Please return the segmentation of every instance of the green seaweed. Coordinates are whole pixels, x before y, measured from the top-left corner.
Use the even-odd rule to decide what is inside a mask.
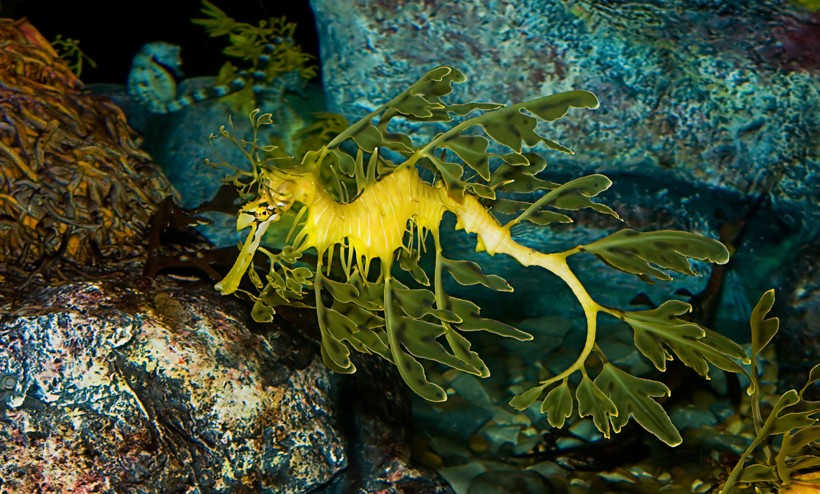
[[[773,490],[797,485],[819,487],[820,483],[817,473],[820,468],[820,401],[810,401],[805,393],[820,380],[820,364],[815,365],[810,371],[806,384],[799,390],[789,389],[777,398],[765,418],[762,413],[763,396],[757,370],[759,356],[779,330],[779,318],[766,318],[774,303],[774,290],[768,290],[761,298],[755,307],[750,321],[752,337],[751,346],[751,383],[748,391],[751,398],[752,418],[756,435],[740,457],[721,488],[720,494],[729,494],[737,485],[754,486],[766,486]]]
[[[262,291],[244,291],[254,300],[261,320],[270,320],[279,305],[305,305],[305,289],[312,284],[323,359],[337,373],[355,372],[349,352],[376,353],[394,364],[412,391],[433,402],[447,399],[446,391],[427,374],[421,359],[485,378],[490,372],[467,338],[472,331],[483,331],[526,342],[532,336],[506,323],[482,317],[476,304],[444,292],[446,276],[463,285],[481,284],[493,290],[508,291],[513,288],[499,276],[485,274],[476,263],[444,258],[438,233],[443,212],[455,213],[458,228],[477,233],[476,250],[509,254],[524,265],[548,269],[566,283],[584,310],[588,334],[577,358],[570,366],[514,397],[509,403],[520,411],[537,404],[553,426],[560,426],[575,413],[589,417],[606,438],[622,430],[631,419],[669,446],[681,443],[681,436],[656,398],[669,395],[669,388],[657,381],[634,376],[609,361],[598,344],[597,321],[601,313],[620,319],[633,329],[636,348],[661,371],[674,356],[708,379],[711,366],[743,375],[750,360],[739,344],[686,318],[692,306],[673,299],[652,310],[628,311],[599,304],[591,297],[566,261],[570,256],[592,254],[614,269],[645,279],[669,280],[672,272],[693,276],[689,259],[725,264],[730,254],[721,242],[692,233],[673,231],[639,232],[623,230],[591,243],[555,253],[541,253],[516,244],[509,227],[525,220],[541,227],[554,222],[569,223],[571,213],[585,208],[619,220],[617,213],[595,199],[611,185],[609,178],[596,173],[561,184],[539,178],[547,163],[533,148],[571,154],[570,149],[542,135],[542,124],[562,118],[571,108],[596,108],[599,100],[589,92],[573,91],[510,105],[481,102],[450,104],[442,98],[466,78],[459,70],[443,66],[430,71],[416,83],[316,149],[292,160],[270,160],[272,151],[220,128],[220,135],[233,141],[253,164],[253,171],[236,174],[233,179],[248,199],[239,216],[238,229],[251,228],[236,264],[216,288],[225,294],[236,292],[246,276]],[[315,250],[312,280],[306,275],[283,285],[282,262],[276,261],[265,276],[257,274],[251,259],[260,246],[263,233],[273,223],[289,216],[292,228],[283,245],[294,254]],[[451,127],[425,142],[416,143],[411,136],[388,127],[395,118],[416,122],[452,122]],[[431,276],[418,265],[426,250],[434,250],[435,268]],[[393,275],[394,263],[411,277],[414,286],[404,286]],[[251,113],[254,130],[271,123],[270,114]],[[522,195],[542,190],[540,198],[528,203]],[[387,231],[405,231],[402,239],[390,240]],[[432,179],[423,180],[418,170],[425,168]],[[378,267],[378,276],[371,276],[371,264]]]
[[[236,66],[228,60],[221,68],[216,79],[216,85],[228,85],[243,72],[251,68],[264,74],[261,80],[254,80],[255,85],[264,83],[268,90],[274,89],[280,93],[274,100],[281,102],[285,91],[317,76],[317,67],[311,63],[314,57],[308,53],[304,53],[294,39],[295,32],[297,25],[283,17],[272,17],[266,20],[261,20],[255,25],[233,19],[211,2],[202,0],[203,7],[200,12],[206,17],[192,19],[192,23],[204,27],[211,37],[227,36],[229,44],[222,50],[225,55],[239,61],[242,66]],[[253,84],[247,84],[244,88],[229,96],[236,102],[237,110],[246,114],[257,105]],[[273,50],[266,54],[267,62],[263,65],[257,65],[265,50]]]
[[[53,46],[61,58],[65,61],[69,68],[78,78],[81,77],[85,63],[92,68],[96,68],[96,63],[86,54],[79,47],[80,41],[72,38],[66,38],[58,34],[52,42]]]

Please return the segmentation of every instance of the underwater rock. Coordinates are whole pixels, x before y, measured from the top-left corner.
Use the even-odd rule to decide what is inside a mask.
[[[816,43],[817,37],[800,33],[811,32],[817,21],[797,3],[767,1],[749,3],[688,1],[672,9],[655,2],[613,2],[524,0],[489,2],[412,2],[349,0],[310,0],[317,19],[322,59],[322,73],[330,111],[340,112],[353,122],[439,64],[454,65],[470,79],[470,94],[465,96],[463,87],[456,90],[463,101],[515,102],[572,89],[584,89],[597,93],[602,105],[594,114],[572,113],[552,126],[553,139],[570,145],[578,154],[570,159],[551,152],[550,170],[578,175],[583,171],[665,177],[671,174],[694,189],[730,190],[754,197],[768,192],[792,228],[803,229],[808,239],[818,234],[818,180],[818,139],[812,139],[820,127],[820,75],[804,43],[783,43],[796,38]]]
[[[806,47],[817,40],[811,29],[817,18],[795,3],[767,1],[750,3],[688,1],[672,10],[655,2],[621,3],[585,1],[413,2],[346,0],[312,0],[320,39],[322,70],[329,110],[339,112],[354,122],[438,64],[454,65],[466,74],[470,83],[456,87],[451,101],[515,102],[572,89],[586,89],[598,95],[602,106],[591,112],[572,112],[550,126],[550,137],[574,149],[574,157],[548,151],[545,178],[561,181],[588,173],[605,173],[615,183],[600,199],[620,213],[626,222],[591,223],[586,215],[573,215],[576,224],[533,232],[522,226],[512,233],[525,244],[548,250],[561,250],[602,236],[624,226],[639,230],[669,228],[697,231],[731,244],[734,259],[712,281],[676,276],[674,283],[649,284],[602,269],[593,258],[581,269],[592,292],[605,294],[604,304],[622,305],[640,293],[656,305],[676,293],[713,307],[707,323],[731,337],[747,340],[750,309],[762,292],[774,286],[780,294],[799,294],[799,306],[817,306],[817,290],[807,290],[792,262],[805,266],[805,252],[817,250],[820,224],[820,140],[811,138],[820,130],[820,73]],[[554,277],[533,275],[506,259],[479,254],[473,257],[515,286],[515,295],[477,300],[490,316],[539,317],[544,307],[564,315],[575,308],[572,299],[553,292]],[[815,330],[807,329],[799,310],[789,310],[783,319],[784,327],[794,327],[796,341],[811,341]],[[473,245],[460,232],[447,238],[444,245],[461,250]],[[817,361],[817,345],[808,345],[806,361]],[[695,271],[708,276],[704,266],[695,265]],[[404,130],[415,136],[426,129]]]
[[[486,472],[474,478],[470,484],[467,494],[490,494],[502,492],[508,494],[549,494],[556,491],[548,480],[537,473],[528,471],[492,471]]]
[[[161,278],[136,284],[125,278],[32,288],[29,293],[4,303],[0,337],[0,490],[7,492],[184,492],[347,492],[331,486],[375,484],[387,488],[403,485],[436,486],[429,473],[413,469],[401,453],[403,402],[399,393],[386,390],[383,377],[347,382],[344,402],[339,402],[339,384],[322,363],[315,344],[303,336],[299,318],[281,319],[275,330],[262,335],[251,332],[246,310],[237,299],[221,297],[208,285]]]
[[[3,179],[0,188],[0,263],[4,270],[23,272],[37,266],[65,263],[85,269],[144,260],[144,238],[150,216],[164,198],[174,193],[169,182],[143,150],[135,133],[127,126],[123,112],[109,100],[91,95],[47,41],[25,20],[0,19],[0,119],[0,173]]]

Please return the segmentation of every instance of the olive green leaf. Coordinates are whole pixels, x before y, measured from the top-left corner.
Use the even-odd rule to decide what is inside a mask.
[[[463,167],[458,164],[441,160],[433,156],[429,156],[428,159],[434,166],[433,170],[440,173],[449,191],[455,198],[462,198],[467,184],[461,178],[464,171]],[[419,163],[424,165],[427,160],[423,160]]]
[[[334,334],[329,329],[332,322],[328,316],[329,309],[322,308],[320,311],[318,301],[317,304],[317,320],[319,324],[321,336],[321,353],[325,364],[336,373],[352,373],[356,370],[349,358],[350,352],[347,346]],[[350,332],[352,327],[336,329],[335,333],[343,333]],[[355,324],[351,321],[351,327]]]
[[[747,390],[747,394],[751,396],[755,395],[758,391],[758,379],[756,378],[758,371],[758,357],[760,353],[766,347],[777,332],[779,328],[779,320],[777,317],[766,319],[766,316],[772,308],[775,299],[774,290],[769,290],[763,294],[754,308],[750,317],[751,337],[751,366],[750,375],[755,377],[750,380],[750,384]]]
[[[387,277],[384,286],[384,300],[386,329],[389,345],[394,363],[397,367],[402,378],[409,387],[420,396],[429,401],[437,402],[446,401],[447,395],[441,387],[427,379],[424,368],[413,356],[402,349],[403,342],[411,341],[411,345],[416,343],[408,333],[412,333],[411,326],[414,322],[422,322],[403,316],[395,310],[393,298],[392,279]],[[427,334],[428,338],[441,329],[434,329],[432,333]],[[431,324],[430,326],[439,327]]]
[[[455,326],[462,331],[485,331],[506,337],[512,338],[521,341],[528,341],[534,339],[531,335],[512,326],[496,320],[479,317],[479,307],[471,301],[445,295],[446,303],[446,307],[460,317],[463,320]]]
[[[384,138],[381,132],[376,127],[371,124],[360,126],[357,131],[350,136],[360,148],[369,153],[373,153],[376,148],[381,146],[384,142]]]
[[[668,269],[694,276],[688,258],[708,261],[713,263],[724,264],[729,260],[728,249],[718,241],[695,233],[665,230],[650,232],[637,232],[627,228],[590,244],[581,247],[581,251],[591,252],[608,265],[622,271],[636,275],[648,282],[650,276],[663,280],[672,280],[671,276],[658,268]]]
[[[437,98],[449,94],[452,90],[452,84],[466,82],[466,76],[460,71],[452,67],[446,66],[439,66],[426,73],[420,80],[413,84],[401,95],[394,100],[399,101],[404,98],[403,94],[415,95],[419,95],[437,102]]]
[[[595,378],[595,384],[608,395],[612,402],[617,404],[618,411],[617,415],[610,415],[610,420],[614,432],[619,432],[628,422],[632,416],[642,427],[670,446],[676,446],[682,442],[682,438],[663,408],[653,397],[670,396],[670,390],[661,382],[636,377],[618,368],[610,363],[605,363],[601,373]]]
[[[489,186],[495,190],[514,193],[531,193],[540,190],[547,189],[551,190],[557,188],[560,184],[538,178],[531,173],[529,169],[518,166],[507,164],[503,164],[493,171]]]
[[[471,345],[470,341],[446,323],[442,323],[442,327],[446,327],[445,337],[454,355],[466,364],[472,370],[468,372],[480,377],[488,377],[490,373],[486,365],[476,352],[471,350]]]
[[[384,147],[406,155],[412,154],[415,148],[411,138],[405,134],[397,132],[383,132],[384,141],[383,143]]]
[[[572,415],[573,407],[573,400],[567,379],[565,379],[561,384],[553,388],[547,395],[543,401],[540,408],[541,412],[547,414],[549,424],[553,427],[560,428],[564,426],[566,419]]]
[[[618,409],[611,399],[585,374],[584,374],[576,390],[576,399],[578,403],[578,411],[580,417],[591,416],[596,427],[606,439],[611,437],[611,430],[610,421],[613,417],[617,417],[619,412]]]
[[[418,283],[425,286],[429,286],[430,282],[428,277],[424,270],[419,266],[420,254],[417,249],[399,249],[399,265],[401,269],[409,273],[414,280]]]
[[[331,149],[330,152],[332,156],[336,159],[338,166],[339,171],[348,176],[353,177],[355,173],[356,167],[356,163],[354,158],[347,153],[338,149]]]
[[[779,318],[775,317],[767,319],[765,318],[773,306],[775,298],[773,288],[764,293],[754,308],[750,320],[752,338],[751,342],[752,346],[751,352],[754,359],[766,347],[777,332],[779,327]]]
[[[458,323],[463,322],[461,318],[451,310],[435,307],[436,303],[436,298],[432,291],[425,289],[411,289],[393,279],[393,294],[395,298],[396,305],[409,317],[415,319],[420,319],[426,316],[432,316],[441,321],[453,323]]]
[[[459,116],[464,116],[475,110],[480,110],[484,111],[493,110],[506,106],[504,104],[481,102],[474,102],[472,103],[457,104],[447,105],[446,107],[447,111],[455,114]]]
[[[459,260],[450,260],[441,255],[437,257],[437,262],[441,263],[443,268],[460,284],[466,286],[480,284],[491,289],[499,291],[512,292],[514,288],[501,277],[493,274],[484,274],[479,264],[471,261]]]
[[[487,154],[488,141],[484,136],[466,135],[468,136],[455,134],[442,141],[442,145],[450,149],[458,155],[463,161],[480,175],[485,180],[490,180],[489,157]]]
[[[599,104],[597,98],[591,93],[584,91],[570,91],[563,93],[542,97],[525,103],[514,105],[497,110],[491,113],[492,117],[483,119],[480,123],[491,138],[517,152],[521,152],[522,142],[532,147],[544,139],[535,131],[538,120],[528,115],[523,114],[521,110],[527,110],[543,120],[550,121],[563,117],[571,107],[597,108]]]
[[[744,468],[739,481],[751,483],[756,482],[771,482],[776,481],[777,475],[774,470],[774,467],[760,464],[753,464]]]
[[[466,186],[466,188],[473,192],[476,195],[482,198],[490,200],[495,200],[496,196],[495,191],[490,187],[486,185],[480,183],[474,182],[469,182]]]
[[[562,213],[555,211],[551,211],[548,209],[543,209],[528,214],[524,220],[534,224],[544,226],[553,223],[572,223],[572,218]],[[499,214],[515,214],[522,210],[530,207],[530,203],[521,201],[515,201],[511,199],[498,199],[493,205],[492,212]]]
[[[322,286],[327,289],[333,298],[339,302],[346,303],[354,301],[360,298],[360,295],[358,290],[353,284],[335,281],[329,278],[322,276]],[[321,276],[318,272],[317,277]]]
[[[391,107],[400,113],[406,116],[418,117],[420,119],[429,119],[434,116],[432,109],[440,110],[445,107],[440,103],[431,103],[422,96],[408,92],[403,95],[403,97],[394,102]]]
[[[578,108],[586,108],[593,109],[598,108],[599,102],[597,98],[593,93],[587,91],[577,90],[541,97],[525,103],[521,105],[522,107],[538,116],[541,120],[550,121],[559,119],[566,115],[569,109],[573,107]]]
[[[522,411],[533,405],[543,393],[545,386],[541,385],[539,386],[535,386],[515,396],[509,403],[515,409]]]
[[[688,303],[676,300],[671,300],[654,309],[641,311],[623,311],[621,318],[633,328],[635,347],[653,363],[658,370],[665,371],[667,360],[672,360],[669,349],[686,365],[705,378],[709,378],[709,362],[728,372],[745,374],[745,370],[737,361],[748,362],[748,358],[742,347],[727,337],[679,317],[690,312],[692,307]]]
[[[593,202],[591,198],[608,189],[612,183],[606,176],[598,174],[593,174],[570,181],[555,188],[537,200],[516,218],[506,226],[511,227],[527,219],[531,215],[539,211],[542,207],[547,205],[561,209],[570,210],[577,210],[585,208],[590,208],[600,213],[607,214],[620,219],[616,212],[604,204]]]
[[[525,220],[531,223],[543,226],[554,222],[563,223],[571,223],[574,221],[570,217],[561,213],[549,210],[540,210],[528,214]],[[492,208],[493,212],[499,214],[516,214],[532,205],[526,202],[507,199],[498,199],[494,204]]]
[[[477,370],[456,356],[448,352],[437,340],[447,330],[440,324],[436,324],[404,316],[399,314],[394,321],[393,327],[395,332],[397,341],[406,348],[409,353],[416,357],[432,360],[456,369],[473,374],[478,374]]]
[[[522,151],[522,141],[528,146],[533,146],[539,143],[541,138],[535,131],[537,124],[537,119],[522,113],[519,108],[510,107],[494,111],[492,119],[487,119],[481,123],[487,135],[497,142],[519,153]]]
[[[261,323],[271,322],[276,311],[269,305],[267,305],[262,297],[259,297],[255,302],[251,311],[251,315],[254,321]]]
[[[780,396],[749,446],[744,452],[721,489],[721,493],[728,493],[740,479],[760,474],[763,481],[770,481],[768,477],[763,475],[764,467],[751,465],[744,468],[745,463],[755,450],[766,442],[773,436],[782,435],[780,449],[774,460],[774,465],[766,464],[767,469],[773,467],[781,481],[786,484],[791,481],[792,474],[798,470],[815,468],[820,462],[816,455],[799,456],[803,447],[816,444],[816,439],[820,434],[816,425],[820,418],[820,403],[803,401],[802,394],[791,388]],[[744,472],[751,472],[744,476]],[[820,368],[820,364],[814,368]]]

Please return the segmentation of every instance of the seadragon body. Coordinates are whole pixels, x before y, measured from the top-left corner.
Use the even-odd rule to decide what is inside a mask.
[[[476,250],[509,255],[525,267],[538,266],[558,276],[572,292],[585,312],[586,342],[572,365],[512,398],[511,405],[524,410],[546,393],[541,405],[552,426],[561,427],[574,410],[572,395],[576,398],[578,416],[590,416],[605,437],[620,430],[632,417],[670,446],[681,442],[679,433],[654,398],[670,393],[662,383],[632,376],[607,360],[605,353],[596,343],[598,315],[604,313],[619,319],[634,329],[636,347],[662,372],[673,354],[706,378],[710,364],[731,372],[745,373],[739,362],[749,360],[742,348],[727,338],[680,317],[692,309],[687,303],[673,299],[652,310],[630,311],[604,306],[593,299],[567,263],[568,256],[592,253],[611,267],[643,278],[672,279],[666,270],[692,275],[689,258],[725,264],[729,253],[721,242],[693,233],[673,231],[637,232],[625,229],[594,242],[550,254],[516,243],[510,228],[526,220],[540,226],[573,222],[564,212],[587,208],[619,219],[615,211],[592,199],[611,185],[609,178],[595,173],[560,184],[537,178],[547,161],[527,149],[543,143],[549,149],[572,154],[568,148],[539,134],[538,123],[560,119],[572,108],[597,108],[598,99],[586,91],[573,91],[507,106],[490,103],[445,104],[440,97],[451,92],[451,83],[465,81],[463,74],[452,67],[437,67],[405,91],[341,133],[320,149],[308,152],[299,160],[276,166],[262,156],[273,147],[256,144],[259,126],[271,123],[271,114],[250,113],[255,138],[241,141],[222,126],[219,134],[233,140],[253,164],[253,172],[242,172],[233,180],[252,198],[240,210],[236,229],[249,231],[233,268],[215,287],[224,294],[245,291],[254,301],[253,318],[270,322],[278,305],[310,307],[301,301],[304,287],[312,284],[323,359],[332,370],[343,373],[355,372],[349,350],[377,354],[396,365],[407,386],[428,401],[444,401],[448,396],[442,387],[427,378],[421,358],[486,378],[490,372],[465,335],[470,332],[485,331],[520,340],[531,340],[531,335],[500,321],[480,317],[478,305],[444,292],[444,277],[448,274],[461,285],[481,284],[493,290],[513,291],[500,276],[484,274],[477,263],[444,257],[439,228],[446,213],[456,216],[456,228],[476,235]],[[462,120],[422,145],[387,127],[396,117],[423,122]],[[292,228],[278,254],[261,245],[267,229],[284,215],[292,215]],[[431,236],[436,257],[432,283],[418,262]],[[316,251],[314,269],[298,266],[297,259],[306,251]],[[259,252],[269,258],[269,272],[262,277],[253,260]],[[413,277],[413,287],[406,286],[392,273],[397,266]],[[246,278],[257,288],[256,295],[239,286]],[[534,202],[511,198],[536,192],[540,195]],[[596,360],[597,378],[589,376],[589,360]],[[378,265],[378,274],[371,275],[372,265]]]

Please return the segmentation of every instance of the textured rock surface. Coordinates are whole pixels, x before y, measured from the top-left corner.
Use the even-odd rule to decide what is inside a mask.
[[[122,111],[106,99],[92,96],[45,39],[28,22],[0,19],[0,175],[0,260],[9,269],[29,268],[44,263],[65,262],[85,268],[144,258],[144,238],[149,218],[159,202],[173,193],[171,185],[146,153],[139,148],[139,140],[126,123]]]
[[[0,492],[274,492],[281,493],[342,492],[349,486],[375,485],[394,493],[401,484],[420,486],[419,492],[439,492],[441,488],[430,476],[409,466],[403,441],[403,397],[387,393],[393,383],[389,376],[346,382],[345,405],[340,407],[338,385],[316,354],[317,346],[300,333],[304,326],[295,319],[298,329],[282,320],[276,331],[263,336],[251,332],[244,319],[248,309],[235,300],[218,296],[209,285],[179,283],[161,279],[136,286],[125,281],[83,282],[33,289],[29,295],[4,302],[4,317],[0,325]],[[357,387],[368,381],[369,394]]]
[[[695,0],[684,2],[619,2],[508,0],[483,2],[311,0],[317,19],[328,107],[354,121],[402,90],[433,66],[448,63],[467,73],[469,82],[456,88],[453,101],[492,101],[508,103],[571,89],[587,89],[597,94],[602,106],[594,111],[575,111],[552,125],[548,135],[576,150],[575,157],[547,151],[549,166],[544,176],[561,182],[591,172],[606,173],[615,183],[601,198],[625,218],[623,225],[574,214],[576,224],[554,229],[517,229],[516,238],[539,249],[562,250],[624,227],[639,229],[681,228],[721,238],[735,248],[732,262],[721,274],[719,308],[712,325],[732,337],[747,340],[750,310],[763,291],[775,287],[786,337],[777,339],[785,356],[815,335],[804,319],[818,307],[818,292],[802,273],[812,272],[811,252],[817,252],[820,214],[820,140],[814,138],[820,130],[819,12],[811,13],[795,3],[778,0],[746,3]],[[570,313],[575,301],[554,290],[555,278],[527,272],[505,259],[482,257],[489,271],[505,276],[517,289],[508,301],[499,297],[484,300],[483,312],[519,317]],[[650,286],[586,260],[581,270],[593,293],[606,303],[622,305],[641,292],[658,304],[682,287],[694,294],[705,287],[705,281],[676,277],[675,283]],[[469,240],[458,234],[444,245],[467,250]],[[816,344],[801,352],[800,362],[817,361]],[[433,128],[411,133],[418,139]]]
[[[754,195],[770,191],[783,211],[798,210],[791,224],[817,234],[817,210],[808,206],[818,201],[818,140],[810,138],[820,130],[820,97],[817,26],[818,14],[811,15],[796,5],[778,1],[744,3],[689,1],[672,8],[665,2],[616,3],[579,1],[505,0],[486,2],[424,2],[348,0],[312,0],[319,30],[324,79],[330,110],[340,112],[350,119],[359,118],[405,88],[432,67],[442,64],[454,65],[466,73],[470,82],[459,93],[461,99],[508,103],[571,89],[586,89],[598,94],[602,107],[594,112],[576,112],[555,125],[549,134],[579,152],[574,158],[553,157],[552,169],[604,171],[615,178],[622,173],[653,175],[669,170],[696,189],[708,186]]]

